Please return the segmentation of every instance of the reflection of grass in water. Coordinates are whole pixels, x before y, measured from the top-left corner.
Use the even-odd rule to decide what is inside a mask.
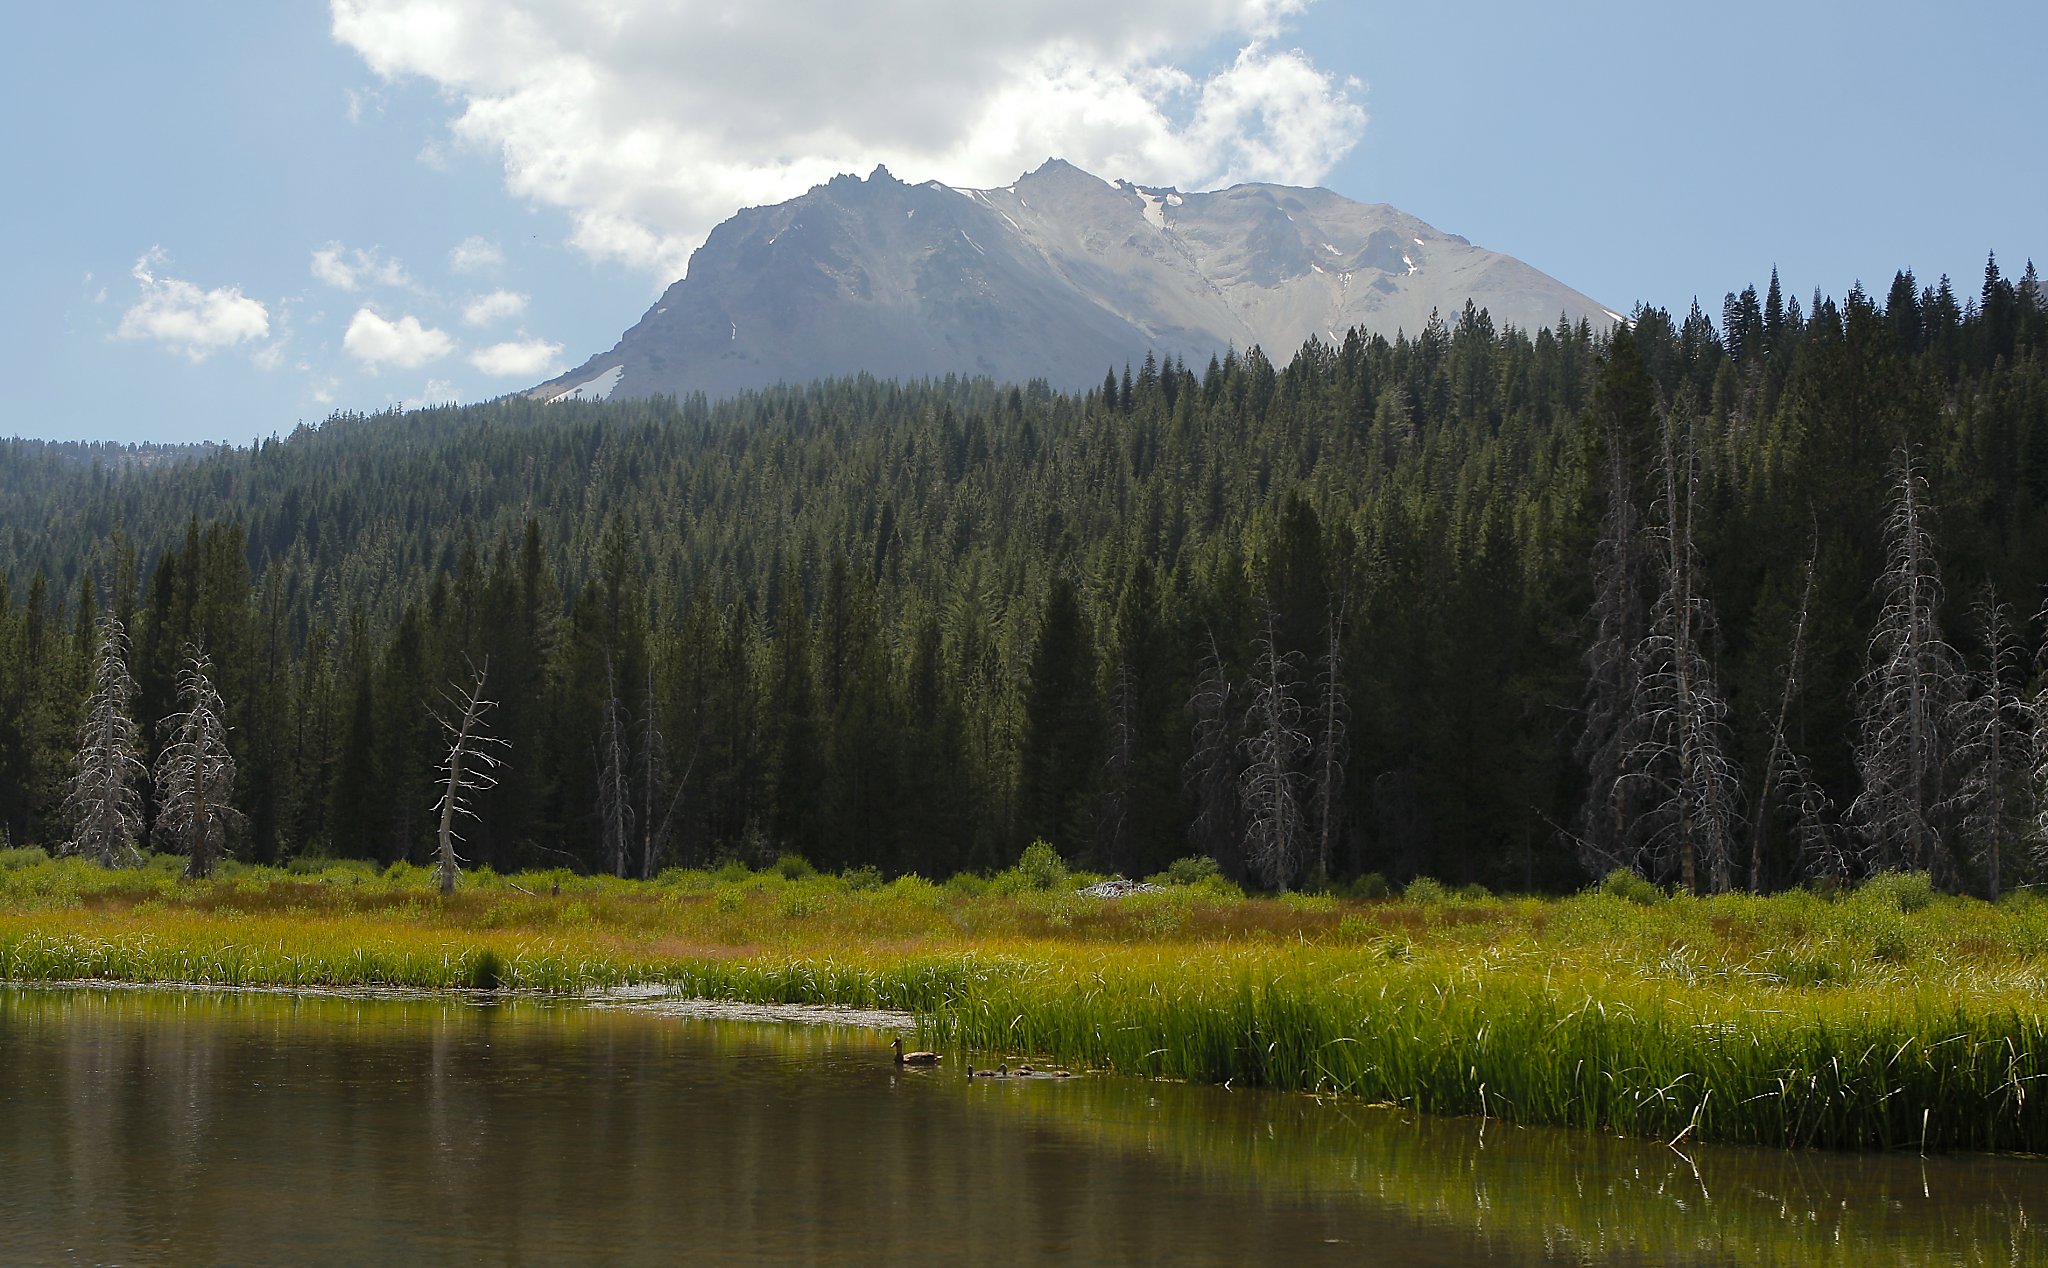
[[[1092,1141],[1109,1143],[1266,1192],[1358,1194],[1437,1226],[1471,1230],[1504,1247],[1547,1246],[1560,1259],[1640,1256],[1658,1262],[1829,1265],[2015,1264],[2048,1262],[2048,1235],[2036,1222],[2048,1198],[2048,1186],[2033,1160],[1987,1158],[1930,1160],[1707,1146],[1682,1155],[1658,1145],[1585,1134],[1427,1117],[1306,1097],[1256,1094],[1221,1099],[1209,1090],[1155,1085],[1142,1095],[1094,1084],[1065,1084],[987,1098],[986,1103]]]
[[[183,882],[166,866],[125,873],[34,860],[0,870],[0,977],[295,985],[502,986],[555,992],[657,980],[696,993],[765,1002],[828,1003],[919,1012],[931,1037],[973,1050],[1034,1052],[1122,1071],[1335,1092],[1447,1113],[1475,1113],[1657,1136],[1860,1147],[2048,1148],[2048,1021],[2041,1013],[2048,902],[1983,903],[1934,897],[1909,880],[1888,880],[1839,901],[1808,894],[1643,902],[1644,896],[1596,893],[1559,901],[1430,897],[1427,901],[1246,900],[1213,883],[1107,903],[1021,885],[727,871],[670,873],[651,885],[553,874],[475,877],[444,903],[419,869],[338,865],[320,873],[238,868],[212,883]]]

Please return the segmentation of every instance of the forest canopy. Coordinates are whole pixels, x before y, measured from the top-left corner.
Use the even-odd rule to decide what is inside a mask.
[[[1281,369],[1257,348],[1197,367],[1147,358],[1081,395],[972,379],[816,382],[719,401],[501,402],[328,420],[251,446],[178,449],[0,441],[0,826],[13,844],[74,842],[93,719],[111,645],[129,662],[139,766],[154,770],[191,656],[208,657],[234,763],[232,855],[427,860],[445,744],[431,707],[486,665],[503,770],[470,797],[468,863],[650,874],[663,867],[798,852],[819,866],[940,875],[1007,865],[1035,838],[1089,868],[1140,876],[1204,854],[1236,880],[1282,889],[1377,875],[1534,890],[1571,888],[1616,866],[1696,889],[1771,888],[1904,866],[1979,892],[2029,877],[2043,842],[2048,728],[2035,725],[2048,549],[2048,313],[2032,265],[2014,282],[1991,261],[1975,294],[1899,274],[1887,293],[1788,299],[1775,282],[1728,296],[1718,317],[1643,308],[1620,328],[1501,329],[1473,308],[1409,336],[1310,341]]]

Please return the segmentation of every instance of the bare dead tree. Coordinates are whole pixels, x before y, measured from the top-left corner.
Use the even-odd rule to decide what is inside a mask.
[[[2034,726],[2030,734],[2027,756],[2026,789],[2032,813],[2025,827],[2031,860],[2037,868],[2048,868],[2048,636],[2037,650],[2034,661],[2035,681],[2040,684],[2030,702]],[[2048,628],[2048,603],[2044,603],[2034,622]]]
[[[1762,786],[1758,796],[1750,846],[1749,890],[1760,893],[1764,887],[1764,862],[1768,854],[1770,821],[1781,794],[1809,778],[1804,762],[1790,751],[1788,729],[1792,705],[1798,693],[1809,616],[1817,577],[1818,529],[1815,523],[1801,597],[1782,677],[1779,705],[1772,722],[1771,745],[1766,758]],[[1797,795],[1787,799],[1797,805]]]
[[[1240,745],[1248,760],[1238,782],[1246,818],[1245,843],[1247,862],[1264,881],[1285,893],[1300,874],[1305,821],[1300,764],[1309,747],[1309,736],[1303,731],[1298,668],[1301,653],[1280,650],[1277,639],[1277,615],[1269,609],[1257,643],[1259,651],[1248,687],[1245,736]]]
[[[1211,632],[1189,707],[1194,716],[1193,753],[1184,768],[1184,779],[1195,797],[1197,812],[1190,826],[1190,835],[1204,852],[1221,863],[1227,842],[1235,836],[1238,799],[1236,794],[1235,689]]]
[[[1333,607],[1329,613],[1325,652],[1320,661],[1318,686],[1319,692],[1313,752],[1314,774],[1313,796],[1316,839],[1316,875],[1325,881],[1331,876],[1334,848],[1343,828],[1344,778],[1349,755],[1347,727],[1350,715],[1343,684],[1342,630],[1343,610]]]
[[[1135,683],[1128,662],[1118,661],[1112,676],[1110,699],[1108,755],[1105,760],[1105,778],[1098,830],[1098,835],[1108,867],[1120,875],[1127,864],[1130,806],[1135,773],[1137,743]]]
[[[1858,688],[1859,738],[1854,754],[1862,789],[1848,810],[1861,838],[1865,862],[1871,870],[1926,870],[1946,884],[1947,861],[1940,814],[1947,800],[1944,783],[1949,754],[1947,726],[1958,690],[1958,657],[1941,635],[1938,618],[1942,595],[1927,518],[1926,485],[1909,450],[1900,450],[1894,475],[1895,495],[1884,527],[1888,562],[1875,587],[1884,604],[1869,644],[1872,666]]]
[[[631,760],[627,745],[622,704],[618,696],[611,662],[607,659],[607,693],[597,759],[598,773],[597,797],[602,851],[614,876],[622,878],[626,876],[635,816],[628,780]]]
[[[665,808],[658,817],[655,810],[670,772],[670,760],[667,742],[657,723],[653,669],[650,664],[647,671],[641,731],[642,798],[639,818],[642,828],[640,873],[643,880],[652,879],[657,861],[662,855],[673,832],[675,817],[694,767],[695,750],[681,775],[676,778]]]
[[[446,707],[429,710],[436,722],[449,737],[449,748],[441,766],[441,792],[434,808],[439,816],[436,874],[441,895],[452,894],[461,863],[454,846],[461,836],[455,830],[457,817],[477,817],[467,803],[467,794],[496,787],[498,771],[507,764],[494,750],[510,748],[509,740],[486,733],[486,717],[497,703],[483,697],[488,672],[488,659],[482,667],[473,666],[468,686],[451,683],[441,691]]]
[[[1650,535],[1658,545],[1660,589],[1651,614],[1651,625],[1635,656],[1639,674],[1635,706],[1624,722],[1622,788],[1635,785],[1643,813],[1623,830],[1643,841],[1643,856],[1664,877],[1673,873],[1688,892],[1724,892],[1731,887],[1734,838],[1739,818],[1739,776],[1727,753],[1727,709],[1702,646],[1713,625],[1712,605],[1700,591],[1694,528],[1698,474],[1691,432],[1671,411],[1661,411],[1664,426],[1659,464],[1663,488],[1654,510],[1662,512]]]
[[[1988,897],[1995,901],[2001,892],[2003,868],[2013,845],[2033,817],[2029,746],[2036,729],[2034,702],[2022,693],[2023,658],[2008,608],[1997,600],[1995,589],[1988,585],[1972,609],[1984,641],[1986,658],[1981,672],[1967,675],[1968,690],[1950,706],[1949,728],[1954,736],[1955,790],[1951,801],[1959,836],[1984,879]]]
[[[70,791],[63,810],[74,830],[60,852],[89,858],[106,867],[129,867],[142,862],[137,844],[143,837],[141,786],[148,773],[139,751],[139,728],[131,713],[136,687],[127,665],[129,645],[123,623],[111,616],[104,622],[94,676],[95,689],[87,702]]]
[[[1589,780],[1577,841],[1581,864],[1597,876],[1618,866],[1643,871],[1643,861],[1632,831],[1634,785],[1624,778],[1628,723],[1638,710],[1640,687],[1639,649],[1647,629],[1642,578],[1646,552],[1628,450],[1618,437],[1609,438],[1602,474],[1607,503],[1593,552],[1594,596],[1588,619],[1594,636],[1586,657],[1588,680],[1585,725],[1575,748]]]
[[[212,665],[204,651],[189,645],[177,676],[177,692],[184,709],[162,720],[166,739],[153,772],[159,802],[155,828],[157,839],[188,855],[187,877],[207,878],[217,860],[226,853],[228,833],[244,819],[231,803],[237,767],[225,741],[224,706],[211,680]]]

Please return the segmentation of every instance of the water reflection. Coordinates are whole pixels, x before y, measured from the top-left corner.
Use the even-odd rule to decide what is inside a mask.
[[[678,1262],[1141,1262],[1970,1264],[2048,1262],[2048,1243],[2033,1223],[2048,1206],[2048,1163],[1981,1157],[1930,1160],[1702,1149],[1688,1157],[1639,1143],[1410,1116],[1343,1103],[1100,1078],[1019,1082],[893,1068],[883,1039],[861,1031],[666,1018],[530,1002],[501,1005],[135,991],[0,991],[0,1262]]]

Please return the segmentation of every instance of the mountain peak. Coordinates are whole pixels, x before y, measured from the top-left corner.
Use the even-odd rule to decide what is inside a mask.
[[[1105,368],[1154,354],[1200,362],[1228,348],[1261,345],[1280,360],[1314,337],[1336,343],[1354,325],[1385,335],[1423,330],[1432,311],[1460,312],[1468,299],[1489,310],[1497,326],[1548,327],[1561,315],[1605,327],[1618,318],[1608,309],[1518,260],[1479,248],[1389,206],[1357,203],[1326,190],[1253,183],[1201,194],[1106,179],[1054,156],[1010,185],[986,190],[903,183],[879,163],[866,179],[845,173],[791,202],[745,211],[714,230],[678,280],[611,351],[532,391],[538,397],[707,393],[714,397],[782,382],[861,373],[905,379],[963,374],[1076,387],[1098,384]]]

